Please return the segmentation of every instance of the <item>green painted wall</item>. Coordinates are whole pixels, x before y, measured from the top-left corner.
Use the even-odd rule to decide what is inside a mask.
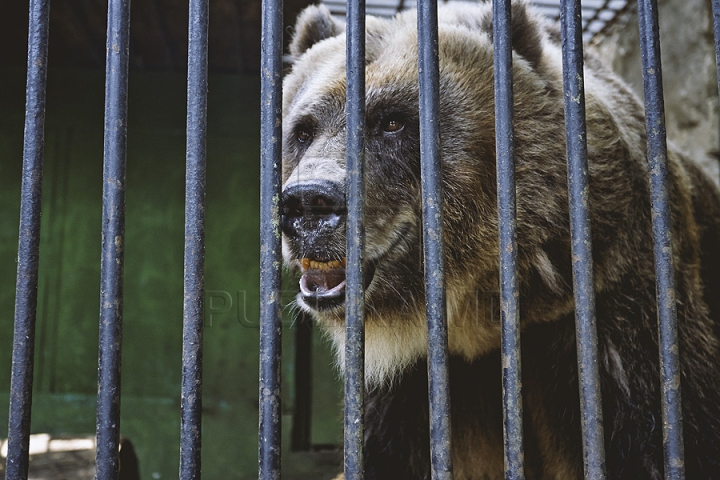
[[[144,479],[177,478],[179,455],[179,407],[181,366],[185,135],[185,79],[182,74],[132,73],[130,83],[127,183],[126,249],[121,432],[135,443]],[[33,417],[32,432],[83,434],[94,432],[97,370],[104,80],[103,71],[57,70],[49,72]],[[208,119],[206,288],[212,304],[206,317],[203,446],[203,477],[207,479],[256,478],[257,446],[258,309],[259,83],[255,77],[213,75],[210,79]],[[0,72],[0,220],[0,437],[6,436],[12,333],[24,114],[24,71],[4,68]],[[341,390],[328,348],[320,338],[313,339],[313,444],[341,444]],[[292,360],[295,339],[288,308],[288,328],[284,329],[284,438],[289,438],[294,393]],[[290,453],[285,449],[285,478],[328,478],[334,466],[319,467],[316,456]]]

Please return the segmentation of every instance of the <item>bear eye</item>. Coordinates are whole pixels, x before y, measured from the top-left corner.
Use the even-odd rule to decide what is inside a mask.
[[[297,132],[297,140],[301,143],[305,143],[311,140],[312,138],[312,133],[309,128],[304,127],[300,127]]]
[[[403,121],[399,118],[395,116],[391,116],[384,120],[382,124],[382,131],[389,133],[397,133],[403,129],[405,125]]]

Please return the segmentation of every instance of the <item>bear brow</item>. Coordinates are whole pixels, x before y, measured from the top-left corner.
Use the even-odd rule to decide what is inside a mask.
[[[382,111],[380,112],[397,111],[410,115],[411,114],[416,115],[418,108],[418,94],[415,88],[411,85],[384,85],[380,87],[369,86],[366,93],[366,113],[368,116],[371,112]]]

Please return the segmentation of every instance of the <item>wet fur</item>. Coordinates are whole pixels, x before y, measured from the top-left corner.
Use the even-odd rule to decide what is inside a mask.
[[[366,479],[429,479],[424,297],[422,285],[416,21],[415,12],[406,12],[391,20],[367,19],[367,143],[366,256],[380,259],[376,277],[367,292],[367,339]],[[499,323],[492,306],[498,280],[491,11],[489,4],[440,7],[441,109],[444,208],[455,479],[503,478],[499,339]],[[513,6],[515,143],[526,475],[527,479],[576,479],[583,474],[571,273],[559,32],[516,1]],[[608,479],[660,479],[663,474],[657,323],[643,106],[627,86],[588,52],[585,73],[591,213],[599,348]],[[720,479],[720,405],[718,345],[720,302],[720,193],[703,172],[670,145],[668,154],[681,360],[686,476],[693,479]],[[322,7],[309,7],[299,18],[291,47],[294,64],[284,83],[284,184],[320,177],[344,182],[345,28]],[[299,301],[300,307],[312,312],[334,343],[342,367],[344,346],[342,308],[319,312]],[[402,137],[387,137],[377,127],[387,113],[400,112],[407,122]],[[283,239],[287,265],[294,269],[304,247]],[[294,136],[299,124],[311,124],[315,137],[310,145],[299,145]],[[341,232],[327,248],[332,255],[343,255],[346,240]]]

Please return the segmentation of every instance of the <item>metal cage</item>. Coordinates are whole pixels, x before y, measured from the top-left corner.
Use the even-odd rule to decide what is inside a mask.
[[[116,479],[118,472],[120,374],[123,298],[124,205],[130,0],[110,0],[108,7],[105,119],[99,376],[98,387],[96,479]],[[261,161],[261,345],[259,447],[259,478],[280,479],[281,242],[280,237],[282,86],[283,0],[263,0],[262,20]],[[11,390],[7,479],[27,479],[38,270],[48,32],[49,0],[31,0],[27,69],[26,115]],[[578,356],[583,424],[582,436],[586,479],[600,479],[606,476],[598,370],[590,228],[584,196],[588,184],[583,77],[582,15],[580,0],[563,0],[561,6],[567,152]],[[208,0],[190,0],[187,108],[185,271],[180,479],[200,478],[204,248],[205,150],[207,95]],[[676,307],[672,299],[674,271],[669,225],[670,211],[667,194],[666,142],[656,0],[638,0],[652,197],[662,376],[662,404],[666,478],[684,478],[680,388],[672,381],[678,374]],[[497,188],[501,251],[502,354],[511,360],[502,368],[506,479],[524,479],[518,295],[513,144],[513,103],[510,32],[510,0],[493,0],[495,64]],[[345,392],[345,479],[363,479],[364,299],[362,280],[363,216],[365,0],[349,0],[347,8],[347,126],[348,245]],[[451,479],[447,334],[442,236],[425,234],[430,419],[432,479]],[[434,0],[418,0],[422,182],[424,230],[441,232],[442,216],[438,125],[436,121],[439,103],[437,5]],[[720,0],[713,0],[716,49],[720,60]]]

